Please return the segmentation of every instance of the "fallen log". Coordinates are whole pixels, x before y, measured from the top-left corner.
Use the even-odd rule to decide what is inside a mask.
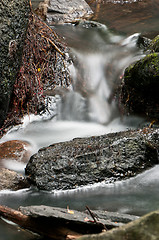
[[[63,239],[76,239],[84,235],[89,234],[95,234],[100,233],[109,229],[123,225],[122,221],[126,223],[136,219],[137,217],[135,216],[113,213],[102,211],[98,211],[92,212],[89,207],[86,206],[87,212],[81,212],[73,210],[53,207],[41,205],[42,206],[36,206],[20,207],[18,211],[4,206],[0,206],[0,216],[1,216],[17,224],[23,228],[31,231],[45,237],[50,237],[48,238],[56,240]]]
[[[48,237],[52,239],[76,239],[85,234],[100,233],[105,228],[103,224],[99,222],[95,222],[90,220],[85,221],[87,214],[76,211],[71,211],[67,209],[54,208],[46,206],[38,206],[24,207],[20,207],[20,210],[16,210],[9,208],[5,206],[0,206],[0,216],[1,216],[17,224],[21,227],[31,231],[39,234],[45,237]]]
[[[4,217],[4,218],[9,220],[17,224],[22,225],[20,224],[25,224],[27,221],[29,217],[23,214],[19,211],[9,208],[5,206],[0,205],[0,216]]]

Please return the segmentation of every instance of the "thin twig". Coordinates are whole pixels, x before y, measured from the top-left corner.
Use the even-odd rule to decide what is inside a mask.
[[[45,22],[41,20],[39,16],[36,16],[40,22],[44,25],[53,33],[56,38],[58,38],[57,34],[54,32],[52,28],[48,26]]]
[[[32,4],[31,0],[29,0],[29,4],[31,12],[33,12],[32,8]]]
[[[88,211],[90,215],[93,219],[96,224],[98,219],[99,220],[97,216],[92,212],[88,206],[86,206],[86,208]],[[97,221],[96,219],[97,217]]]
[[[107,230],[107,229],[105,225],[106,224],[101,223],[98,218],[97,214],[93,213],[87,205],[86,208],[88,211],[90,215],[93,219],[94,221],[94,223],[99,224],[101,224],[103,226],[104,230],[108,231]],[[96,221],[96,219],[97,219],[97,220]]]
[[[63,54],[61,51],[57,46],[52,40],[48,38],[43,35],[40,37],[42,37],[49,41],[59,53],[63,56],[64,56],[64,52]]]

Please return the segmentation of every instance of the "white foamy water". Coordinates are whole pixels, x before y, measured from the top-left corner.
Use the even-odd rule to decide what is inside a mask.
[[[51,144],[61,142],[68,141],[78,137],[87,137],[92,136],[103,135],[112,132],[117,132],[136,128],[136,125],[139,125],[143,123],[143,119],[136,117],[126,117],[122,119],[117,118],[112,121],[107,125],[102,125],[97,123],[89,122],[65,121],[61,121],[53,119],[49,121],[44,121],[38,117],[33,117],[34,121],[29,121],[27,115],[25,119],[24,117],[24,122],[21,126],[17,126],[9,131],[0,141],[1,142],[12,140],[24,140],[29,142],[32,146],[32,152],[37,152],[39,148],[51,145]]]
[[[5,159],[3,160],[2,161],[3,167],[7,168],[7,169],[22,173],[24,174],[25,169],[26,165],[26,163],[21,162],[14,160],[10,159],[10,160]]]

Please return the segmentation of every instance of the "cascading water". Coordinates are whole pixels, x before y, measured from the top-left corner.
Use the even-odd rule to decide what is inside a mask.
[[[70,119],[72,116],[72,120],[81,120],[97,122],[102,124],[106,124],[110,121],[112,113],[112,105],[114,104],[108,102],[111,93],[111,89],[108,85],[104,71],[104,67],[106,64],[106,55],[98,53],[92,54],[93,53],[87,54],[83,54],[76,52],[76,56],[77,66],[74,66],[74,72],[73,76],[74,84],[74,92],[67,95],[66,101],[66,105],[62,109],[62,113],[64,113],[64,119]],[[80,66],[83,68],[81,70]],[[66,111],[64,110],[66,106]],[[69,111],[72,110],[72,112]]]
[[[60,106],[60,112],[58,112],[58,119],[67,120],[89,121],[107,125],[116,117],[119,115],[113,99],[113,92],[115,88],[121,81],[120,77],[123,73],[124,69],[132,62],[142,57],[142,52],[137,47],[137,41],[140,34],[135,34],[127,38],[112,34],[106,27],[105,25],[98,25],[91,32],[87,33],[87,45],[90,41],[93,47],[86,49],[80,46],[80,49],[72,48],[73,64],[70,68],[70,71],[72,75],[73,83],[73,91],[65,93]],[[75,30],[74,28],[74,35],[80,34],[78,41],[83,41],[83,35],[86,31],[85,26],[79,27]],[[84,32],[81,36],[81,28]]]

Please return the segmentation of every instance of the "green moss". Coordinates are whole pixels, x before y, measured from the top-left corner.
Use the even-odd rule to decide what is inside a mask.
[[[159,35],[155,37],[152,41],[149,48],[151,51],[152,52],[159,52]]]
[[[153,53],[149,54],[142,59],[138,61],[134,64],[130,66],[125,70],[123,87],[122,88],[122,100],[126,107],[127,106],[130,112],[134,112],[144,114],[155,117],[157,120],[159,117],[158,111],[159,101],[159,97],[158,93],[159,85],[159,53],[155,52],[157,53]]]
[[[159,76],[159,53],[151,53],[142,59],[138,61],[134,64],[129,66],[125,71],[124,77],[125,81],[129,80],[132,81],[133,85],[139,85],[139,87],[146,84],[147,85],[151,82],[153,81],[153,77]],[[135,82],[133,80],[134,78]]]

